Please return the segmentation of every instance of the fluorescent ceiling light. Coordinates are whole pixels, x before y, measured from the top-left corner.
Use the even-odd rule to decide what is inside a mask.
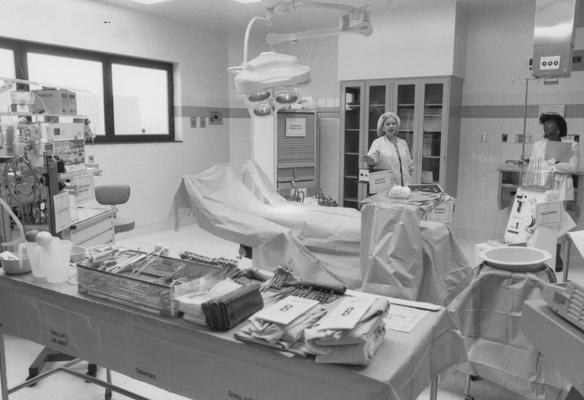
[[[254,3],[261,2],[261,0],[234,0],[237,2],[244,4],[249,4]]]
[[[132,1],[143,4],[148,5],[165,2],[169,1],[171,0],[130,0]]]

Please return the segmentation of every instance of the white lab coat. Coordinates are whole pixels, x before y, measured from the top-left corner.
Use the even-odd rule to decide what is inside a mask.
[[[400,138],[396,138],[396,143],[398,152],[396,152],[396,147],[385,135],[374,140],[367,155],[374,159],[376,163],[375,168],[389,171],[391,178],[391,185],[407,185],[413,182],[413,177],[414,167],[412,158],[406,141]],[[401,160],[401,175],[400,172],[400,158]],[[403,174],[403,184],[402,181],[402,176]]]
[[[572,142],[571,156],[569,162],[561,162],[554,165],[554,189],[558,189],[560,196],[560,200],[565,201],[573,200],[575,199],[572,175],[578,171],[580,162],[579,147],[578,142]],[[538,159],[545,159],[546,150],[546,146],[549,140],[547,138],[534,143],[530,160]]]

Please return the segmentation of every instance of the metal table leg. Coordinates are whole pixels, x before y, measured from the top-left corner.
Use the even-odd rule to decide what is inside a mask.
[[[562,282],[567,282],[568,280],[568,274],[570,261],[571,245],[572,239],[567,234],[566,243],[566,260],[564,268],[562,275]]]
[[[438,384],[438,375],[431,379],[430,388],[430,394],[429,399],[432,400],[437,400]]]
[[[4,335],[0,333],[0,380],[1,400],[8,400],[7,374],[6,363],[5,352],[4,339]]]

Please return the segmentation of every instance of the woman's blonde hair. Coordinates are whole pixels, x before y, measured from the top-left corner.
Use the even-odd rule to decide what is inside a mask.
[[[384,124],[387,119],[391,118],[395,120],[397,126],[397,130],[399,130],[400,124],[401,123],[400,119],[396,113],[392,112],[386,112],[380,116],[377,122],[377,133],[378,137],[382,137],[384,134],[382,129]]]

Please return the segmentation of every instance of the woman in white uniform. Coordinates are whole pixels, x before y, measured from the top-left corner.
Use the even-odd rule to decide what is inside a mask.
[[[390,174],[392,186],[397,185],[405,186],[412,183],[414,170],[413,161],[406,141],[397,137],[400,124],[400,120],[396,113],[392,112],[386,112],[379,117],[377,124],[377,133],[379,137],[374,140],[367,155],[364,156],[364,160],[369,167],[382,170],[388,170]]]
[[[567,125],[565,119],[558,114],[548,113],[540,114],[539,121],[543,128],[544,132],[543,139],[534,143],[532,150],[530,161],[537,159],[545,160],[548,164],[553,163],[552,168],[554,175],[554,189],[559,190],[560,200],[565,201],[575,200],[572,175],[578,171],[580,160],[579,147],[577,142],[572,142],[570,156],[568,161],[552,160],[546,160],[546,148],[549,142],[560,142],[562,137],[567,136]],[[558,244],[556,251],[556,271],[561,271],[563,267],[563,263],[560,254],[560,244]]]
[[[574,188],[572,174],[577,173],[579,166],[579,148],[577,142],[572,142],[571,154],[569,160],[565,162],[561,162],[558,160],[550,160],[554,163],[553,167],[554,175],[554,189],[558,190],[562,201],[574,200]],[[543,139],[534,143],[531,154],[530,161],[537,159],[545,160],[547,143],[551,141],[560,142],[562,137],[567,136],[567,125],[565,119],[558,114],[553,114],[540,114],[539,121],[543,128],[544,132]]]

